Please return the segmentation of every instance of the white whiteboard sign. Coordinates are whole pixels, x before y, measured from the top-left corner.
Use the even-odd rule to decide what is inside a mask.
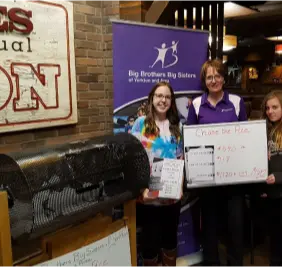
[[[184,126],[183,129],[186,177],[188,181],[187,187],[199,187],[217,185],[246,183],[261,182],[266,180],[268,172],[268,161],[266,123],[263,119],[257,121],[253,121],[230,123]]]
[[[0,36],[1,40],[0,51],[0,132],[6,132],[30,129],[77,123],[76,75],[75,70],[74,36],[73,17],[73,3],[64,1],[1,1],[1,19]]]
[[[131,262],[130,245],[128,227],[124,227],[109,236],[89,245],[64,255],[43,263],[41,263],[37,266],[131,266]],[[92,230],[95,231],[95,229]]]

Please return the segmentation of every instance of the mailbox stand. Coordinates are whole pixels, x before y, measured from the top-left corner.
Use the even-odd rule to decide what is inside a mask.
[[[83,247],[108,236],[114,232],[117,231],[126,225],[128,227],[130,243],[131,259],[132,266],[137,266],[136,235],[136,205],[135,200],[131,200],[124,203],[124,217],[114,222],[113,223],[111,217],[99,214],[94,217],[89,219],[83,223],[70,226],[47,235],[41,238],[41,248],[42,252],[36,256],[28,255],[23,259],[13,263],[11,240],[10,225],[7,195],[3,190],[0,194],[0,266],[10,266],[14,265],[21,266],[32,266],[47,261]]]

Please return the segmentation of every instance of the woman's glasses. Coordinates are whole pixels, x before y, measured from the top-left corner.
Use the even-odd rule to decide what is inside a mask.
[[[171,99],[171,95],[156,94],[154,94],[157,99],[162,100],[164,97],[165,99],[166,100],[170,101]]]
[[[217,82],[222,80],[223,78],[221,75],[217,74],[213,76],[207,76],[206,79],[207,82],[212,82],[213,80],[213,79]]]

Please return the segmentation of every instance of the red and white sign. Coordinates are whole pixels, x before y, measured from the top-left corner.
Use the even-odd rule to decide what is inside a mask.
[[[74,37],[73,30],[73,4],[69,2],[17,1],[1,1],[0,6],[0,118],[0,132],[5,132],[47,127],[59,125],[72,124],[77,122],[76,76],[75,71]]]

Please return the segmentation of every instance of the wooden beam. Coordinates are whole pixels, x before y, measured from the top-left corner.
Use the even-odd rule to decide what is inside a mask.
[[[121,1],[120,4],[120,18],[125,20],[138,21],[143,22],[145,17],[146,11],[143,7],[142,1]]]
[[[202,21],[202,17],[201,19],[202,15],[201,17],[202,6],[201,5],[197,5],[199,6],[196,6],[196,29],[200,29],[201,31]]]
[[[178,26],[180,27],[184,27],[184,7],[182,3],[182,1],[180,5],[179,3],[178,10]]]
[[[223,57],[223,36],[224,18],[224,2],[219,2],[218,5],[218,45],[217,54],[217,58],[222,59]]]
[[[211,59],[215,59],[216,57],[217,43],[216,38],[217,40],[217,3],[215,2],[216,3],[212,3],[211,8],[211,34],[212,38],[211,49]]]
[[[153,2],[150,6],[150,7],[147,11],[145,17],[145,22],[148,23],[156,23],[160,17],[162,13],[163,13],[169,2],[170,1],[153,1]],[[147,1],[142,1],[145,2]]]
[[[185,3],[186,10],[187,8],[187,28],[188,28],[192,29],[193,27],[193,7],[189,1],[183,3]]]
[[[6,192],[7,191],[1,191],[0,194],[0,211],[1,209],[0,216],[0,265],[3,266],[13,266],[12,247],[11,241],[10,222],[8,204],[8,196]]]

